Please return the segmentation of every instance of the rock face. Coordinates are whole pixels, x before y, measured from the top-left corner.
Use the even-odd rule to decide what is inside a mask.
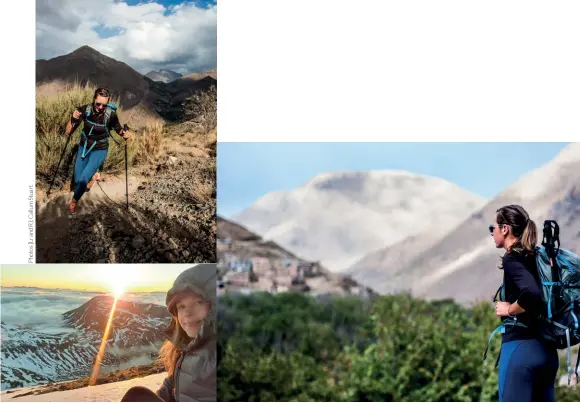
[[[236,215],[232,219],[268,239],[307,259],[321,261],[324,266],[335,272],[345,270],[370,253],[395,244],[411,236],[431,231],[434,238],[451,229],[472,212],[482,207],[486,201],[442,179],[423,176],[401,171],[370,171],[366,172],[335,172],[318,175],[304,185],[294,190],[267,194],[247,209]]]
[[[580,143],[572,143],[562,150],[560,154],[549,163],[531,172],[506,189],[481,209],[470,216],[442,238],[436,240],[426,232],[383,251],[375,266],[353,271],[354,277],[364,284],[375,284],[380,280],[382,284],[377,290],[384,292],[411,290],[414,295],[430,298],[454,298],[460,302],[467,303],[483,299],[490,300],[502,280],[502,272],[497,269],[503,250],[496,250],[487,228],[494,221],[496,209],[507,204],[520,204],[527,210],[538,227],[540,242],[543,221],[547,219],[557,220],[560,226],[560,236],[562,247],[580,254]]]

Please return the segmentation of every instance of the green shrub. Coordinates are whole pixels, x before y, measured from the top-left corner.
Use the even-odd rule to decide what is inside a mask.
[[[482,303],[468,309],[448,300],[429,302],[402,295],[378,297],[371,301],[338,297],[317,299],[298,293],[269,294],[257,293],[246,296],[227,296],[220,299],[218,329],[218,400],[223,401],[293,401],[498,401],[498,379],[495,364],[501,342],[500,335],[492,341],[486,362],[481,360],[489,335],[499,322],[490,304]],[[558,387],[557,398],[563,401],[580,401],[580,392],[576,388]]]

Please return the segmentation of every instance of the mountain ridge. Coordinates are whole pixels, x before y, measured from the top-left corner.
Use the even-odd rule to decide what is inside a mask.
[[[285,248],[310,260],[318,260],[331,270],[337,272],[345,269],[365,255],[380,248],[397,242],[426,228],[448,227],[450,222],[455,222],[458,212],[469,212],[481,206],[486,201],[480,196],[475,195],[444,179],[397,170],[375,170],[371,171],[338,171],[322,173],[313,177],[302,185],[292,190],[267,193],[246,209],[234,215],[230,218],[267,239],[275,241]],[[431,218],[429,211],[436,211],[441,214],[445,213],[445,217]],[[317,247],[312,245],[323,242],[323,246]],[[453,202],[443,201],[444,197]]]
[[[354,278],[364,284],[372,283],[376,285],[380,279],[385,285],[378,290],[384,292],[411,291],[416,296],[430,299],[453,298],[461,303],[470,304],[482,299],[489,300],[502,281],[502,272],[496,269],[503,251],[496,249],[487,228],[494,218],[497,209],[507,204],[520,204],[527,210],[538,228],[540,243],[543,220],[554,219],[560,223],[562,247],[580,253],[580,169],[580,143],[570,143],[551,161],[529,172],[503,190],[480,209],[469,216],[465,216],[461,223],[438,239],[433,241],[425,247],[409,252],[409,256],[394,270],[389,267],[397,251],[383,251],[382,264],[376,264],[366,280],[364,271],[353,268]]]
[[[47,88],[46,92],[52,92],[60,90],[67,85],[78,83],[82,85],[90,84],[107,87],[111,90],[112,95],[120,99],[120,106],[127,110],[139,107],[156,114],[165,119],[173,121],[178,120],[183,116],[183,101],[198,91],[204,91],[217,83],[217,76],[214,69],[206,73],[192,73],[187,76],[197,77],[180,81],[183,77],[178,78],[170,82],[156,81],[140,73],[127,64],[105,55],[89,46],[85,45],[67,54],[48,59],[36,59],[36,77],[37,93],[39,87]]]
[[[52,383],[89,376],[100,347],[114,299],[113,297],[100,295],[92,298],[78,307],[61,314],[63,331],[59,333],[45,333],[41,330],[31,330],[2,322],[2,388],[13,388],[48,382]],[[133,360],[143,360],[143,357],[152,357],[158,354],[160,345],[167,337],[165,333],[171,317],[164,306],[153,304],[128,301],[120,299],[118,303],[112,322],[102,363],[104,369],[117,366]]]

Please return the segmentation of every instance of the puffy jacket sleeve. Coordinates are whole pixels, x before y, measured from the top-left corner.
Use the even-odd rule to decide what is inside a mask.
[[[156,392],[158,396],[162,398],[164,401],[173,402],[175,401],[173,393],[173,377],[169,374],[164,380],[161,386],[157,392]]]
[[[536,314],[541,312],[543,302],[542,297],[542,290],[534,277],[521,262],[508,255],[504,259],[503,264],[504,272],[513,282],[517,287],[519,295],[517,299],[518,304],[529,313]]]
[[[182,367],[182,370],[186,372],[188,376],[183,378],[186,384],[182,384],[181,377],[179,383],[180,395],[185,400],[190,401],[217,402],[216,380],[217,364],[217,359],[216,350],[210,347],[197,352],[193,355],[188,357],[187,364],[187,368]]]

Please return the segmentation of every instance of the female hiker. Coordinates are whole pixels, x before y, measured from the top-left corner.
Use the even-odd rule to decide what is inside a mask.
[[[217,398],[216,385],[216,289],[217,271],[216,264],[198,264],[180,274],[167,294],[166,299],[167,310],[173,315],[170,327],[171,337],[161,348],[160,357],[166,368],[168,375],[156,393],[144,387],[134,387],[128,390],[122,401],[144,402],[149,401],[208,401],[215,402]]]
[[[499,401],[555,401],[555,381],[559,363],[557,349],[542,342],[537,337],[541,323],[538,317],[544,310],[541,286],[536,264],[536,256],[537,231],[535,223],[530,219],[528,214],[520,205],[508,205],[497,210],[494,224],[489,228],[497,248],[504,248],[506,252],[503,257],[501,266],[504,276],[505,301],[496,302],[496,315],[503,319],[515,319],[526,326],[505,326],[505,332],[502,336],[502,342],[499,361]]]
[[[75,163],[73,180],[76,184],[73,197],[69,205],[70,214],[76,213],[77,203],[86,191],[95,182],[90,180],[103,164],[108,153],[110,130],[114,129],[121,136],[126,139],[130,137],[129,132],[124,130],[121,125],[114,105],[109,103],[110,99],[110,92],[104,88],[98,88],[95,92],[92,104],[84,105],[74,111],[71,120],[66,126],[65,135],[70,135],[83,120],[84,127],[82,132]]]

